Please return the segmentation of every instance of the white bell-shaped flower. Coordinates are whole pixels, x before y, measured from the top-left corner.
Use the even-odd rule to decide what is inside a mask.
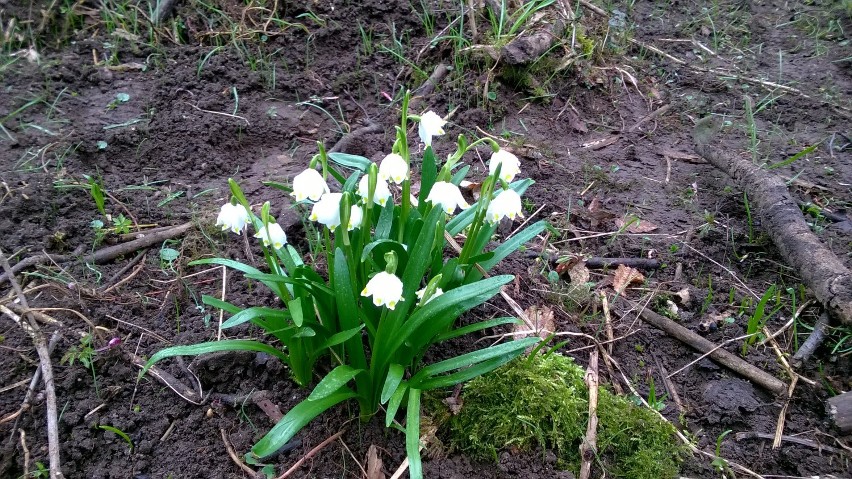
[[[517,216],[522,216],[522,205],[520,195],[513,190],[509,189],[501,192],[494,198],[490,202],[486,212],[486,218],[489,223],[494,224],[498,223],[502,218],[507,217],[513,220]]]
[[[431,146],[433,136],[438,136],[446,134],[443,128],[446,123],[447,122],[434,112],[430,110],[421,116],[418,131],[419,137],[425,146]]]
[[[350,212],[349,221],[347,227],[348,232],[353,230],[353,229],[361,227],[363,220],[363,210],[360,206],[352,205]]]
[[[322,196],[318,202],[314,204],[310,215],[309,219],[324,225],[333,230],[340,225],[340,204],[342,197],[342,193],[327,193]]]
[[[276,249],[281,249],[287,242],[286,235],[279,223],[268,223],[253,236],[262,240],[264,245],[268,246],[272,245]]]
[[[419,305],[422,306],[426,304],[432,300],[444,294],[443,290],[439,286],[432,295],[423,302],[423,297],[425,293],[427,288],[419,289],[421,290],[416,291],[416,295],[418,299],[420,299]]]
[[[368,297],[372,296],[373,305],[380,306],[384,305],[389,309],[393,310],[399,301],[403,301],[402,295],[403,291],[403,282],[396,276],[386,272],[379,272],[369,280],[365,287],[361,292],[361,296]]]
[[[241,205],[234,205],[229,202],[222,206],[218,215],[216,223],[216,226],[221,226],[222,231],[230,230],[235,233],[240,233],[245,227],[249,219],[247,210]]]
[[[409,168],[405,160],[399,154],[391,153],[386,156],[381,162],[378,170],[379,178],[386,181],[390,180],[397,184],[401,184],[404,180],[408,178],[409,172]]]
[[[505,150],[501,149],[492,154],[489,163],[489,174],[493,175],[496,171],[498,166],[502,165],[500,169],[500,178],[504,181],[511,182],[520,171],[520,162],[517,156]]]
[[[309,199],[314,202],[319,201],[323,194],[329,193],[329,188],[326,182],[318,171],[308,168],[293,178],[293,192],[290,194],[299,202]]]
[[[384,206],[391,195],[387,182],[381,178],[377,178],[376,188],[373,197],[373,202],[378,205]],[[366,201],[369,193],[369,175],[364,175],[359,182],[357,194]]]
[[[453,214],[457,208],[466,209],[471,206],[465,200],[457,186],[449,182],[439,181],[434,184],[427,197],[426,201],[430,202],[434,205],[438,205],[448,214]]]

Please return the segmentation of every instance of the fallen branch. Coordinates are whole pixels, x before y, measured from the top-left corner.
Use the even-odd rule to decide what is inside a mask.
[[[589,401],[588,412],[589,416],[586,433],[580,446],[580,451],[582,462],[579,474],[579,479],[589,479],[591,472],[591,465],[597,455],[597,428],[598,422],[597,409],[599,384],[598,375],[598,353],[597,349],[592,349],[590,353],[590,359],[588,368],[585,377],[585,381],[589,390]]]
[[[752,210],[761,218],[761,224],[775,244],[783,258],[800,274],[805,285],[813,291],[814,295],[828,310],[831,317],[846,325],[852,325],[852,273],[811,231],[797,204],[792,198],[784,181],[751,162],[730,155],[713,147],[716,135],[721,127],[721,122],[714,117],[708,117],[697,122],[694,133],[695,151],[713,165],[733,178],[748,195]]]
[[[428,79],[419,87],[414,91],[409,103],[409,111],[416,111],[416,107],[422,102],[425,97],[432,93],[437,86],[449,72],[449,67],[445,64],[441,63],[436,66],[435,69]]]
[[[832,397],[827,400],[827,408],[829,412],[829,416],[836,427],[844,434],[848,434],[852,429],[852,391]]]
[[[849,452],[841,449],[821,444],[815,441],[793,436],[784,435],[780,437],[782,441],[793,443],[834,454],[849,454]],[[749,439],[773,439],[775,435],[771,434],[758,432],[740,432],[735,435],[735,440],[738,441]]]
[[[826,313],[821,314],[808,338],[801,346],[792,358],[794,365],[798,367],[808,359],[824,341],[826,337],[829,324],[829,320]]]
[[[82,262],[89,263],[102,264],[138,250],[152,246],[183,234],[193,227],[193,223],[187,223],[156,232],[129,242],[107,247],[80,258]],[[9,280],[11,276],[29,267],[50,262],[64,263],[78,259],[77,255],[54,255],[45,253],[40,255],[33,256],[23,259],[11,267],[11,272],[6,272],[0,276],[0,285]]]
[[[705,354],[718,363],[728,368],[778,396],[785,396],[788,387],[785,383],[768,373],[752,365],[726,350],[719,347],[710,341],[675,322],[648,309],[642,309],[640,315],[643,320],[696,350]],[[627,302],[622,299],[618,301]]]
[[[49,467],[51,479],[60,479],[64,478],[61,468],[61,463],[59,445],[58,420],[53,372],[49,349],[39,326],[31,314],[25,314],[29,328],[24,328],[31,337],[39,358],[41,374],[44,386],[46,399],[46,407]],[[10,265],[4,254],[0,251],[0,263],[22,306],[29,309],[29,305],[21,287],[17,281]],[[20,325],[26,324],[21,320]]]

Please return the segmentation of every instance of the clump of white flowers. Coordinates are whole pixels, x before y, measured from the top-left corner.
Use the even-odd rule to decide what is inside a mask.
[[[248,213],[243,206],[233,204],[229,202],[221,206],[220,211],[217,218],[216,225],[221,227],[222,231],[230,230],[234,233],[239,234],[245,227],[249,218]]]

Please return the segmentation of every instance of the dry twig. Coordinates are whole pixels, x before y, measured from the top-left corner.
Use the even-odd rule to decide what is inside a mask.
[[[596,441],[598,420],[597,411],[599,382],[598,375],[598,351],[594,348],[590,353],[589,365],[585,376],[585,380],[589,390],[588,409],[589,416],[586,433],[580,447],[580,451],[582,462],[579,477],[581,479],[589,479],[591,472],[591,465],[597,453]]]
[[[309,451],[306,455],[301,458],[291,467],[276,479],[285,479],[293,474],[301,467],[303,463],[311,458],[331,443],[335,441],[343,435],[346,429],[342,429]]]

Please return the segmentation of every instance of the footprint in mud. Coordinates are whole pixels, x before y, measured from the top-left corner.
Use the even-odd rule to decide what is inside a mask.
[[[712,424],[717,424],[725,426],[747,424],[751,426],[758,426],[764,424],[767,420],[772,422],[771,411],[764,407],[772,405],[772,400],[763,401],[751,382],[739,379],[724,379],[709,382],[703,392],[704,408],[703,419]]]

